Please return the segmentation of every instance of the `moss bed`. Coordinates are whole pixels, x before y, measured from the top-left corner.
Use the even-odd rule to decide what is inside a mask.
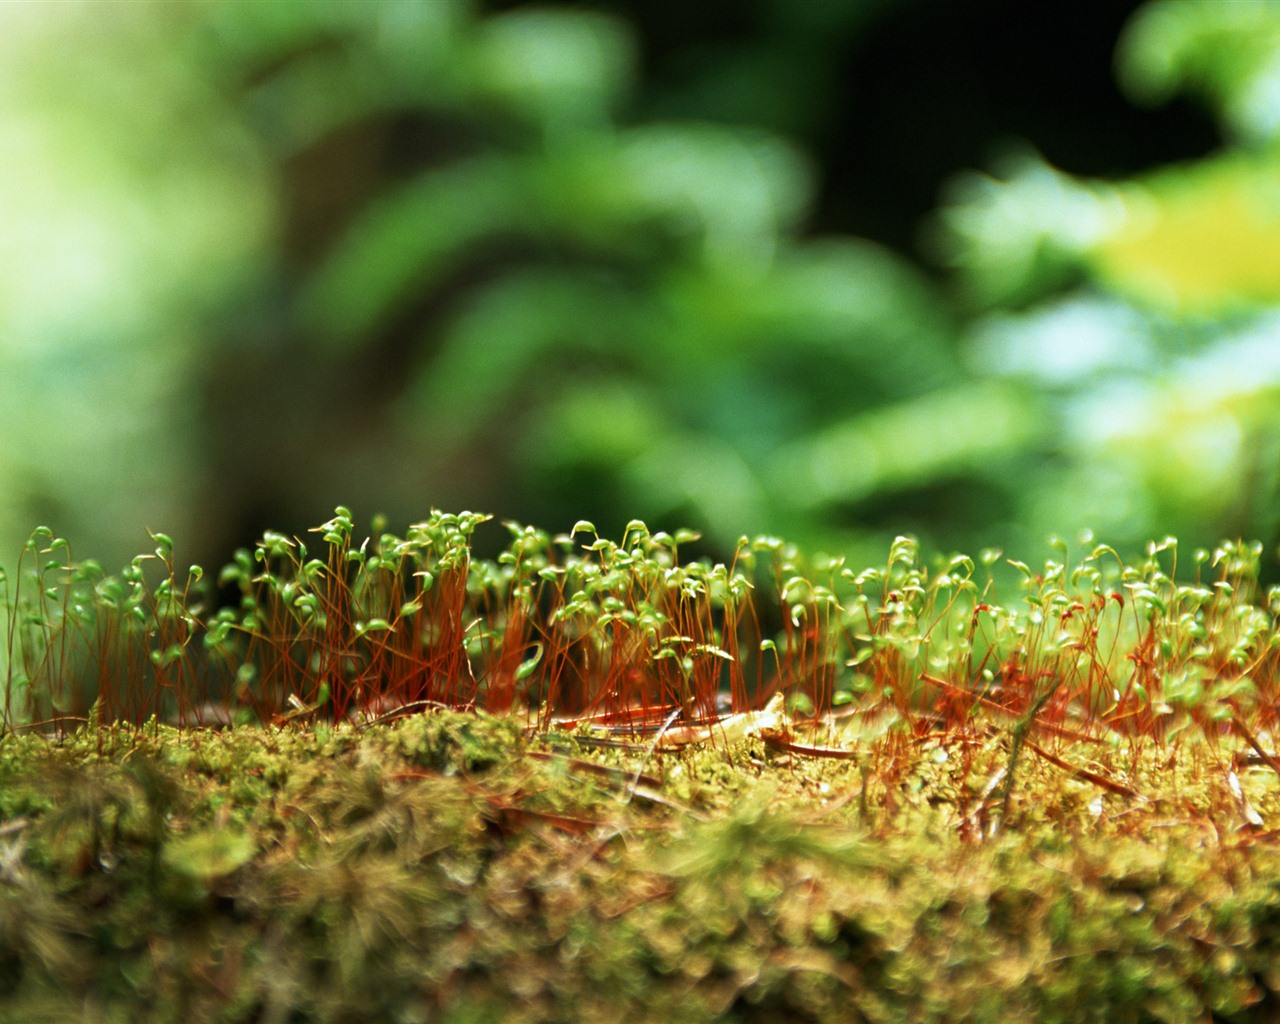
[[[1016,787],[998,801],[1012,746],[1008,734],[887,736],[847,759],[805,757],[770,746],[761,735],[664,751],[640,742],[607,747],[585,733],[528,732],[516,717],[434,711],[362,728],[349,724],[216,731],[100,726],[60,739],[11,733],[0,740],[0,1019],[7,1021],[201,1021],[254,1022],[425,1021],[1275,1021],[1280,1015],[1280,851],[1266,825],[1280,814],[1276,772],[1230,744],[1109,743],[1087,752],[1038,744],[1024,753]]]
[[[113,577],[40,528],[0,584],[0,1023],[79,1022],[708,1022],[1274,1022],[1280,1019],[1280,586],[1263,587],[1263,546],[1235,541],[1188,553],[1167,537],[1130,564],[1105,544],[1052,542],[1053,557],[1036,568],[998,553],[925,557],[911,538],[897,538],[883,565],[859,570],[768,536],[742,539],[726,563],[687,559],[694,532],[656,533],[634,520],[615,543],[583,520],[563,535],[507,523],[508,546],[493,560],[474,557],[470,539],[488,516],[436,512],[400,537],[379,527],[363,540],[344,506],[306,539],[270,532],[216,574],[179,564],[167,535]]]

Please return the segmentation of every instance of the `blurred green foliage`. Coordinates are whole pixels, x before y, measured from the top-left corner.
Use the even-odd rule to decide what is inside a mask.
[[[0,233],[0,536],[15,550],[37,520],[108,559],[125,557],[148,524],[188,540],[196,557],[216,563],[265,521],[303,528],[339,499],[405,521],[433,507],[471,507],[554,526],[588,516],[615,533],[629,518],[699,527],[720,548],[761,529],[868,558],[906,530],[943,546],[1020,548],[1087,527],[1123,546],[1174,531],[1190,543],[1235,534],[1280,539],[1280,207],[1275,138],[1280,128],[1280,13],[1269,4],[1146,4],[1118,43],[1117,72],[1137,103],[1189,92],[1213,107],[1227,138],[1221,152],[1131,180],[1083,180],[1047,164],[1028,147],[954,182],[929,232],[947,281],[866,240],[806,234],[817,171],[783,133],[806,104],[786,95],[748,126],[726,61],[723,98],[734,124],[634,117],[642,71],[634,35],[622,20],[580,7],[519,7],[488,14],[460,0],[367,4],[317,1],[280,4],[12,5],[0,13],[11,57],[0,70],[0,121],[11,148],[0,181],[7,221]],[[845,21],[873,20],[875,9],[849,1]]]

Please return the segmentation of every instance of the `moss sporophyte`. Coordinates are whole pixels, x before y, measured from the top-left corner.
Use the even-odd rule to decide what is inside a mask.
[[[1280,982],[1275,906],[1280,763],[1275,752],[1278,594],[1260,589],[1261,548],[1236,542],[1193,554],[1185,577],[1168,538],[1131,565],[1103,545],[1033,567],[988,554],[926,561],[910,539],[898,539],[883,565],[856,572],[835,559],[811,560],[777,538],[743,539],[725,563],[679,559],[694,535],[658,533],[635,521],[613,542],[584,522],[558,536],[509,522],[507,548],[494,560],[472,557],[471,539],[487,516],[436,512],[406,533],[358,539],[346,508],[305,538],[269,533],[210,581],[198,567],[179,571],[168,536],[116,576],[72,557],[67,542],[37,530],[5,579],[5,691],[0,749],[0,1020],[482,1020],[1277,1020]]]

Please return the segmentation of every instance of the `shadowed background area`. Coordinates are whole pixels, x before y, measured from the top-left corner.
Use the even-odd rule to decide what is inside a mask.
[[[894,534],[915,532],[930,549],[1038,551],[1046,535],[1092,531],[1124,550],[1170,532],[1195,545],[1234,535],[1280,541],[1280,11],[1268,4],[868,0],[559,4],[301,0],[287,4],[3,5],[0,133],[0,564],[42,523],[110,566],[147,546],[146,527],[173,535],[181,559],[218,565],[268,527],[297,533],[325,520],[337,502],[401,528],[434,508],[480,510],[557,530],[585,517],[615,537],[629,519],[701,529],[710,551],[731,550],[739,534],[764,532],[878,561]]]

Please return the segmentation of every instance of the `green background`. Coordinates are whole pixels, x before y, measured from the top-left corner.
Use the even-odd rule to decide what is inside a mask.
[[[147,545],[146,527],[173,535],[180,559],[219,564],[267,527],[302,532],[341,502],[400,528],[435,508],[469,508],[561,530],[583,517],[615,536],[630,518],[703,530],[709,551],[726,552],[741,534],[768,532],[857,559],[880,560],[894,534],[917,533],[929,548],[1037,553],[1050,533],[1073,539],[1085,528],[1127,552],[1171,532],[1194,545],[1234,536],[1280,541],[1280,6],[1268,3],[1102,3],[878,0],[528,5],[523,4],[290,2],[0,5],[0,138],[0,553],[8,565],[37,523],[71,539],[75,554],[117,563]]]

